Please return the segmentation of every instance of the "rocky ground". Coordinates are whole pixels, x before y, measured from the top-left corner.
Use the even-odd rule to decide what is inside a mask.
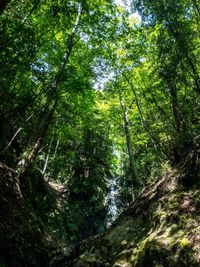
[[[182,182],[183,176],[179,171],[169,171],[166,175],[145,188],[138,199],[117,219],[112,227],[102,236],[97,236],[83,242],[76,247],[71,254],[64,257],[61,261],[57,262],[56,266],[74,267],[155,267],[185,267],[200,266],[200,192],[199,185],[196,184],[185,187]],[[184,176],[184,179],[188,178]]]

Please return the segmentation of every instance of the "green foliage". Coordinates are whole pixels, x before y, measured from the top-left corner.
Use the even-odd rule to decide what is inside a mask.
[[[14,170],[16,182],[27,202],[41,220],[52,229],[57,223],[66,233],[64,239],[76,241],[97,233],[105,218],[105,200],[109,178],[114,174],[119,177],[119,198],[125,207],[131,202],[133,191],[139,192],[143,186],[162,174],[166,166],[188,161],[188,155],[195,160],[190,160],[191,166],[198,175],[198,156],[193,157],[192,150],[199,150],[199,115],[200,107],[199,96],[200,90],[199,73],[199,5],[196,0],[168,1],[127,1],[127,5],[116,4],[115,1],[70,1],[66,0],[46,1],[5,1],[6,5],[0,9],[0,48],[1,52],[0,75],[1,88],[0,93],[0,161]],[[48,181],[60,182],[65,186],[64,203],[61,209],[48,189]],[[138,173],[140,184],[133,180],[133,173]],[[61,237],[61,230],[56,230],[57,236]]]
[[[67,200],[69,208],[66,214],[66,225],[71,236],[71,238],[76,239],[86,238],[92,234],[97,234],[104,221],[105,213],[105,209],[104,204],[107,191],[107,187],[106,183],[111,174],[110,171],[111,166],[110,161],[111,154],[110,147],[110,141],[107,136],[107,134],[100,121],[96,120],[99,129],[91,128],[86,128],[83,137],[83,141],[79,146],[76,153],[74,163],[71,170],[72,174],[67,183],[68,193]]]

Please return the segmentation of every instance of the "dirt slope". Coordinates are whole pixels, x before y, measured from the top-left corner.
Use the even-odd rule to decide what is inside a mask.
[[[180,184],[181,176],[178,172],[169,171],[162,179],[159,179],[145,189],[137,200],[132,205],[129,209],[122,214],[111,228],[102,236],[98,236],[85,241],[74,249],[73,253],[55,266],[82,267],[146,267],[185,267],[200,266],[200,191],[198,186],[196,185],[189,189]]]

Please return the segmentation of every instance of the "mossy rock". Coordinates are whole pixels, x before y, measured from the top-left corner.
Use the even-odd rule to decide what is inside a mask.
[[[195,267],[199,266],[194,257],[193,252],[190,247],[190,244],[186,237],[181,239],[182,240],[177,241],[172,245],[165,246],[162,242],[155,239],[147,239],[142,242],[139,248],[133,256],[132,255],[131,262],[133,267]]]
[[[199,206],[200,201],[199,195],[200,191],[196,188],[185,189],[174,181],[173,175],[170,180],[163,180],[163,184],[158,187],[159,192],[164,190],[162,194],[157,194],[154,192],[156,186],[148,188],[135,204],[118,218],[113,226],[102,236],[88,241],[86,246],[82,248],[76,258],[76,262],[80,265],[80,255],[85,254],[85,251],[89,251],[99,260],[113,267],[200,267],[200,252],[199,231],[200,227]],[[105,267],[107,265],[96,265],[97,261],[90,262],[87,259],[83,267],[87,267],[87,263],[91,267],[101,266]],[[165,188],[170,188],[167,192]],[[152,200],[152,195],[155,196]]]

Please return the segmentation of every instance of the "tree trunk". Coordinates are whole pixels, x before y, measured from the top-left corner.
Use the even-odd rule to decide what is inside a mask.
[[[175,124],[175,127],[178,134],[179,134],[183,132],[185,127],[182,113],[179,106],[177,94],[176,86],[174,82],[172,80],[169,84],[170,88],[169,87],[171,97],[172,107]]]
[[[41,114],[37,121],[35,127],[35,131],[30,141],[31,144],[29,149],[28,154],[25,158],[25,159],[20,160],[17,167],[17,181],[20,181],[20,179],[26,171],[27,170],[29,169],[33,162],[36,156],[42,145],[42,143],[47,132],[52,119],[54,113],[57,106],[57,101],[55,101],[53,106],[51,109],[51,110],[46,111],[46,114],[43,113],[43,117]]]
[[[136,185],[137,188],[141,183],[141,182],[138,174],[134,157],[133,149],[132,147],[131,140],[130,125],[128,115],[128,111],[121,97],[120,98],[120,103],[123,111],[124,127],[125,135],[126,139],[126,143],[128,152],[130,168],[131,177],[132,181],[133,189]]]
[[[82,8],[80,3],[78,6],[78,12],[75,24],[72,30],[72,32],[69,36],[67,42],[66,50],[65,52],[57,74],[54,80],[49,87],[47,92],[48,94],[47,98],[48,98],[46,106],[42,109],[45,110],[39,114],[34,128],[33,133],[30,139],[31,147],[27,157],[19,162],[18,167],[18,171],[17,178],[19,182],[20,178],[31,165],[41,147],[44,138],[47,132],[52,119],[54,113],[57,107],[58,99],[59,97],[58,92],[58,88],[62,81],[63,76],[65,68],[71,54],[74,44],[74,40],[78,27],[80,21]],[[52,109],[50,106],[53,101],[54,103]]]
[[[136,91],[132,82],[126,75],[126,74],[122,72],[123,73],[121,73],[128,83],[133,92],[138,110],[140,117],[141,124],[149,137],[150,140],[155,146],[158,150],[160,152],[168,159],[172,159],[171,158],[167,151],[166,152],[160,143],[159,140],[157,140],[153,133],[151,131],[146,123],[145,118],[144,119],[143,114]]]

